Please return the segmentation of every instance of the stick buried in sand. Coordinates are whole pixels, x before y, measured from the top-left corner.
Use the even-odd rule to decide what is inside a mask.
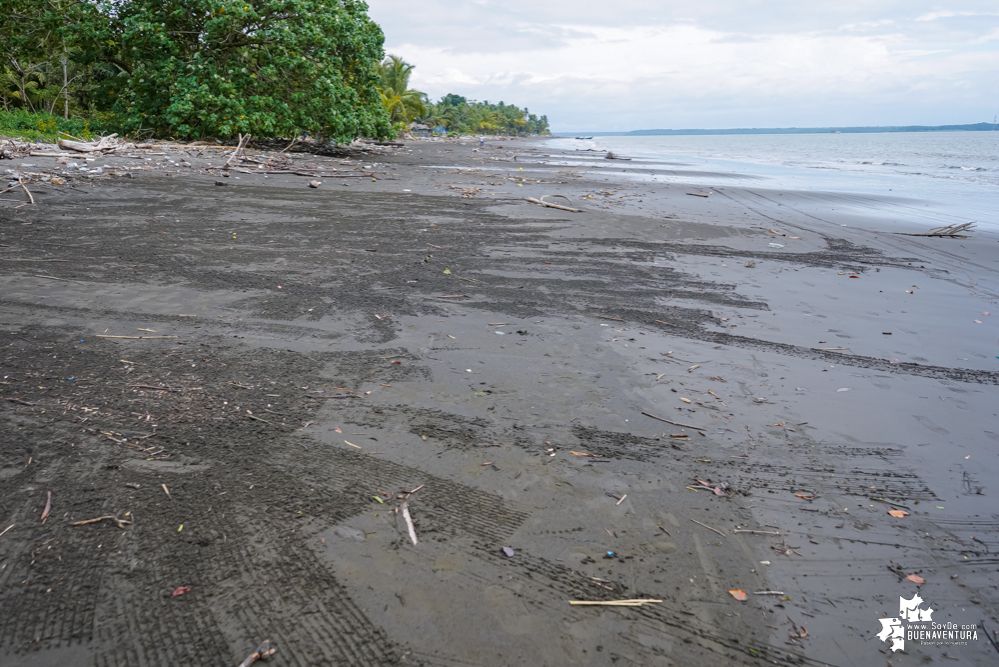
[[[407,525],[410,538],[413,544],[417,546],[418,541],[413,521],[409,512],[408,504],[408,500],[402,504],[400,510]]]

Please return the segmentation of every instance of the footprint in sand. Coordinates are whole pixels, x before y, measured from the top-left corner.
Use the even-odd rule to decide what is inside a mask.
[[[941,427],[937,426],[928,418],[924,416],[914,416],[912,417],[924,426],[935,433],[942,435],[949,435],[949,431]]]

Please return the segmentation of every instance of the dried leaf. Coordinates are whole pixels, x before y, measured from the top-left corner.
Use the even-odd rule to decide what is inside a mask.
[[[801,498],[810,500],[815,498],[815,495],[811,494],[795,494],[795,496]]]
[[[921,577],[915,574],[911,574],[906,577],[906,579],[914,583],[919,584],[926,584],[925,580]]]
[[[192,590],[191,586],[179,586],[172,592],[172,596],[177,596],[182,595]]]
[[[888,511],[888,514],[894,517],[898,518],[902,518],[909,515],[909,513],[905,511],[901,510],[894,509]]]
[[[743,601],[747,600],[748,597],[746,591],[739,589],[729,589],[729,594],[733,596],[736,600]]]
[[[722,496],[727,496],[727,493],[723,490],[721,486],[716,486],[713,490],[715,494],[715,495]]]

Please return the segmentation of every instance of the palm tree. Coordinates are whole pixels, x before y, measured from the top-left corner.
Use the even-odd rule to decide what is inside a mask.
[[[409,122],[421,115],[426,114],[425,94],[416,90],[409,89],[409,79],[414,67],[396,55],[389,55],[378,67],[378,73],[382,84],[378,87],[384,108],[389,112],[392,122]]]

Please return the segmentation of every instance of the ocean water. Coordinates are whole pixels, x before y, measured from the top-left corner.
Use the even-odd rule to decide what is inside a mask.
[[[815,134],[791,135],[596,136],[591,140],[556,138],[544,141],[541,146],[577,154],[562,161],[567,165],[598,167],[612,164],[587,149],[613,152],[619,156],[633,158],[633,163],[615,162],[613,166],[627,168],[630,177],[644,180],[787,189],[890,196],[925,202],[927,213],[938,213],[941,224],[975,221],[981,231],[999,232],[999,132],[943,132],[929,133]]]

